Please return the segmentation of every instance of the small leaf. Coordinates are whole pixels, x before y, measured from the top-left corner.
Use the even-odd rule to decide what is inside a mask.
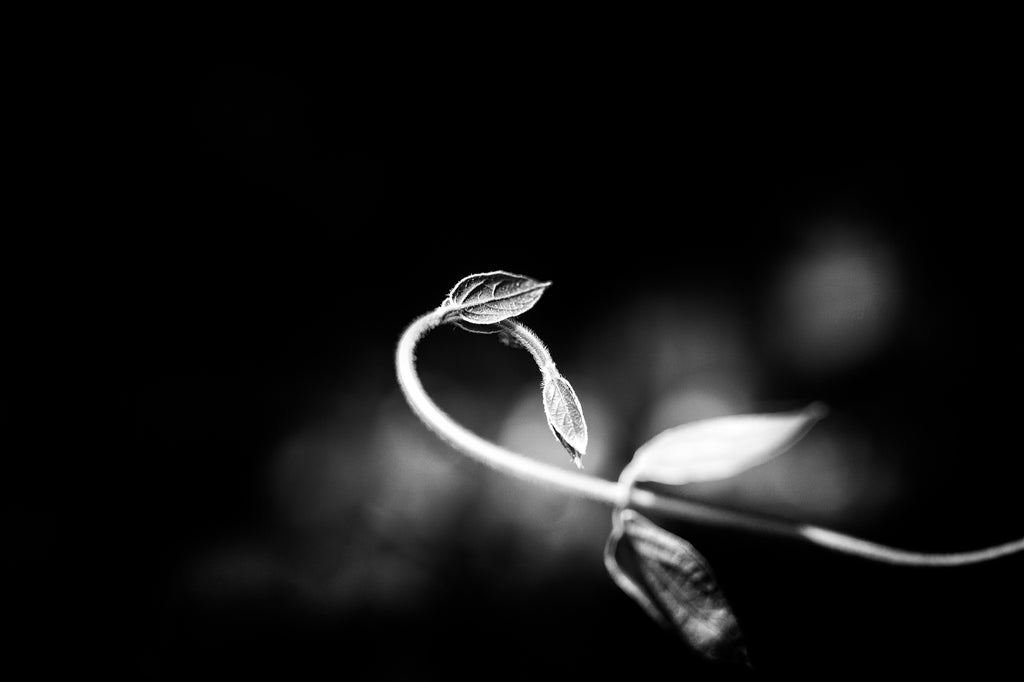
[[[800,439],[828,411],[819,402],[803,410],[789,413],[738,415],[696,421],[666,430],[639,448],[632,461],[623,472],[622,477],[638,481],[651,481],[664,484],[679,485],[693,482],[727,478],[780,454]]]
[[[582,468],[582,457],[585,453],[588,440],[587,428],[580,403],[570,383],[555,370],[545,371],[542,390],[544,409],[550,429],[556,438],[568,452],[577,468]]]
[[[465,322],[482,325],[491,324],[519,315],[532,308],[550,282],[540,282],[531,278],[502,271],[496,271],[468,276],[456,284],[447,297],[443,305]]]
[[[615,510],[613,520],[613,531],[605,548],[605,565],[616,584],[635,600],[657,622],[676,631],[693,649],[710,659],[731,661],[749,665],[746,650],[738,623],[706,560],[692,545],[631,510]]]

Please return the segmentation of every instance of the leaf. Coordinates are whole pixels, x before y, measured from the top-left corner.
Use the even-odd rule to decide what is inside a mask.
[[[544,371],[542,391],[544,409],[549,427],[556,438],[568,452],[577,468],[582,468],[582,457],[585,453],[588,440],[587,428],[580,403],[570,383],[555,370]]]
[[[456,284],[442,305],[465,322],[482,325],[491,324],[522,314],[532,308],[550,282],[540,282],[531,278],[502,271],[497,271],[468,276]]]
[[[828,411],[821,403],[815,403],[802,410],[788,413],[737,415],[696,421],[666,430],[639,448],[621,476],[636,481],[651,481],[664,484],[679,485],[693,482],[727,478],[780,454],[800,439]]]
[[[676,631],[695,651],[710,659],[729,661],[749,665],[746,649],[736,617],[717,583],[705,558],[688,542],[663,529],[636,512],[627,509],[614,511],[612,534],[605,548],[605,565],[615,583],[635,600],[657,622]]]

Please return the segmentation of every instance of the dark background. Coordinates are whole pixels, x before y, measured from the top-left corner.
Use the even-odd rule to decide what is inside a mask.
[[[985,66],[922,59],[894,69],[801,60],[802,68],[718,59],[659,69],[568,60],[559,68],[483,67],[455,80],[414,60],[382,75],[386,54],[259,54],[181,49],[160,56],[123,54],[96,69],[70,60],[35,85],[25,113],[46,142],[21,172],[28,207],[4,237],[8,319],[6,536],[11,644],[34,669],[125,670],[134,678],[557,679],[609,674],[717,675],[619,593],[600,565],[608,512],[529,490],[462,462],[412,419],[394,383],[392,352],[405,323],[434,306],[463,275],[500,268],[556,282],[527,318],[581,394],[593,433],[607,427],[589,472],[613,478],[635,448],[670,422],[730,411],[771,411],[823,400],[832,411],[819,436],[779,467],[693,493],[721,504],[807,520],[901,547],[930,551],[969,550],[1020,536],[1017,440],[1020,138],[1003,80]],[[962,569],[896,569],[747,534],[678,527],[710,560],[735,607],[759,670],[830,675],[835,669],[970,670],[1013,663],[1021,628],[1020,558]],[[490,438],[532,445],[541,406],[529,357],[484,338],[439,330],[419,353],[426,386],[453,415]],[[570,465],[546,440],[552,462]]]

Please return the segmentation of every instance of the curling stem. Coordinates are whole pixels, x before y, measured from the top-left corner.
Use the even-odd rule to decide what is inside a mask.
[[[621,484],[542,463],[481,438],[453,420],[427,394],[416,372],[415,349],[421,338],[444,321],[445,310],[439,309],[415,319],[402,334],[396,351],[396,367],[399,384],[410,406],[424,424],[458,451],[487,466],[518,478],[614,507],[628,507],[661,514],[688,522],[799,539],[833,551],[885,563],[915,566],[955,566],[982,562],[1024,551],[1024,538],[981,550],[943,554],[920,553],[889,547],[823,528],[744,513],[635,488],[628,480]],[[542,369],[554,364],[546,348],[533,331],[517,322],[507,321],[500,324],[525,345]]]

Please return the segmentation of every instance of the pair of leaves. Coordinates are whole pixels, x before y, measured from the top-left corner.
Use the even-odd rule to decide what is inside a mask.
[[[521,327],[514,324],[497,325],[524,313],[534,306],[550,283],[503,271],[495,271],[468,276],[459,281],[448,295],[442,305],[447,317],[464,329],[478,333],[498,333],[503,342],[513,347],[541,343],[526,336]],[[587,429],[580,402],[570,383],[560,374],[552,363],[541,367],[543,376],[542,395],[544,410],[548,425],[556,439],[569,454],[572,461],[578,468],[582,468],[582,457],[586,451],[588,439]]]
[[[655,620],[673,629],[696,651],[709,658],[749,664],[741,632],[734,614],[703,556],[690,544],[631,510],[620,508],[613,513],[613,529],[605,549],[605,565],[614,581]],[[667,430],[641,447],[620,477],[620,485],[631,487],[637,480],[676,485],[730,477],[782,453],[803,436],[826,412],[822,405],[814,404],[805,409],[791,413],[739,415],[697,421]]]

